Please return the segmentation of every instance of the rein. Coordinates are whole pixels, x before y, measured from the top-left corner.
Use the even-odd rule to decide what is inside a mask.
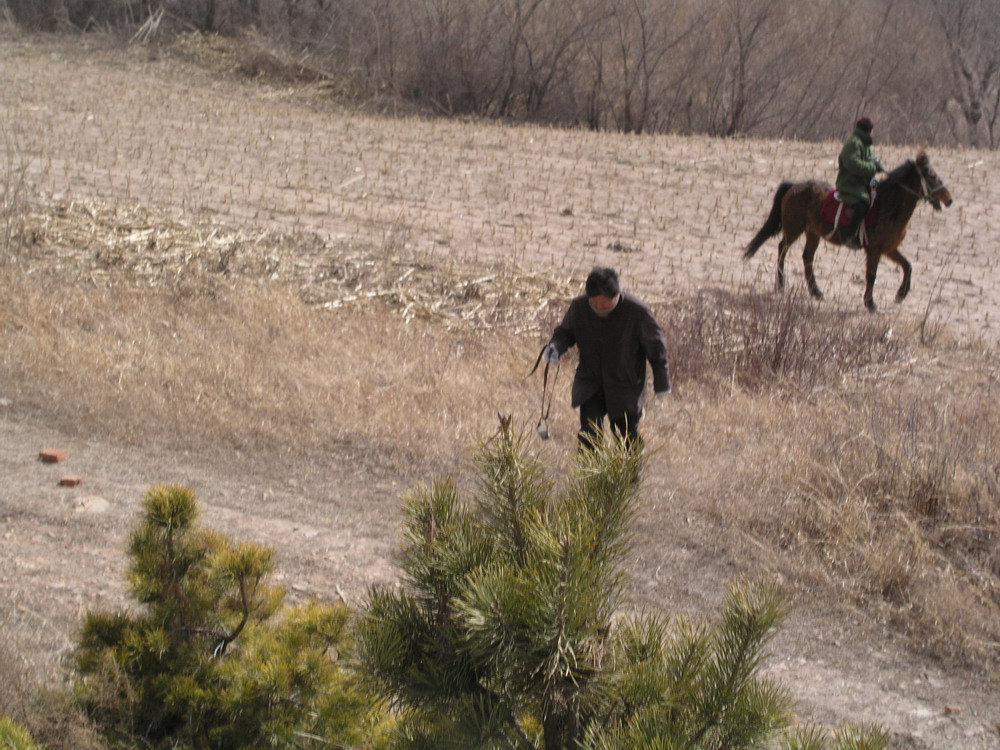
[[[546,361],[543,371],[543,385],[540,414],[540,418],[536,426],[536,431],[542,440],[546,440],[549,438],[548,419],[555,391],[555,386],[558,376],[560,368],[560,363],[556,364],[555,373],[552,380],[551,391],[548,386],[550,363]],[[529,377],[537,370],[545,351],[546,346],[543,346],[532,369],[527,376]],[[548,403],[546,406],[546,395],[548,392]]]

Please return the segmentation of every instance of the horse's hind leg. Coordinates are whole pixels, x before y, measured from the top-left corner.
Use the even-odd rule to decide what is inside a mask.
[[[777,266],[776,287],[779,292],[784,290],[785,283],[785,274],[784,269],[786,257],[790,248],[801,234],[801,229],[787,226],[783,228],[782,238],[779,244]]]
[[[813,269],[813,262],[816,251],[819,245],[819,238],[816,234],[808,233],[805,246],[803,253],[803,260],[805,277],[810,294],[817,299],[822,299],[823,295],[816,281]]]
[[[789,197],[794,190],[784,198],[782,205],[782,238],[779,244],[776,285],[779,292],[784,289],[785,281],[784,267],[787,254],[790,248],[804,232],[806,228],[801,209],[796,202]]]
[[[873,292],[879,263],[881,255],[881,251],[869,249],[867,253],[866,264],[866,282],[864,294],[864,304],[869,312],[875,312],[877,308],[873,298]]]
[[[783,234],[779,244],[777,261],[776,288],[779,292],[783,291],[785,284],[785,273],[784,271],[785,261],[790,244],[786,236]]]
[[[901,284],[897,292],[896,299],[897,303],[903,301],[910,291],[911,285],[911,281],[912,267],[909,261],[901,254],[897,248],[885,253],[886,257],[899,265],[902,271],[903,277]]]

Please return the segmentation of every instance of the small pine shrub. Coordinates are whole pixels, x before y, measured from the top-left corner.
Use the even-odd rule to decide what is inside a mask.
[[[359,627],[359,654],[384,697],[400,710],[393,746],[411,748],[468,748],[472,747],[567,748],[750,748],[777,737],[790,723],[791,698],[780,685],[758,673],[768,644],[785,611],[781,594],[772,583],[737,581],[731,587],[720,622],[702,625],[655,614],[631,615],[620,612],[627,583],[626,568],[643,458],[615,441],[579,453],[567,485],[557,496],[540,463],[525,453],[525,438],[503,421],[499,432],[482,446],[478,458],[479,490],[472,502],[463,503],[452,480],[440,480],[407,498],[401,548],[402,587],[373,587]]]
[[[41,748],[32,738],[29,732],[22,726],[9,717],[0,717],[0,747],[10,750],[41,750]]]
[[[130,540],[131,565],[128,573],[131,592],[141,606],[139,612],[88,613],[78,649],[78,691],[84,706],[109,738],[120,743],[156,747],[247,748],[294,746],[297,737],[310,736],[348,744],[360,741],[376,715],[346,663],[352,649],[346,606],[315,603],[281,610],[283,591],[266,583],[274,562],[271,551],[251,544],[234,544],[218,533],[198,528],[195,498],[190,490],[175,485],[150,488],[143,501],[145,516]]]
[[[827,732],[813,725],[799,727],[784,737],[781,746],[782,750],[889,750],[889,738],[887,733],[875,725],[857,725],[835,730],[832,740]]]

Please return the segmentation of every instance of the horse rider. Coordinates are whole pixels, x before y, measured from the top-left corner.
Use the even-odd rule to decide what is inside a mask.
[[[587,277],[584,294],[573,299],[562,321],[556,328],[542,354],[547,362],[557,364],[560,356],[575,344],[578,348],[579,360],[572,387],[572,406],[580,409],[580,430],[578,437],[581,447],[591,447],[607,415],[614,433],[633,449],[641,449],[638,426],[645,397],[646,361],[651,365],[654,391],[658,398],[671,392],[667,348],[664,334],[648,305],[636,296],[621,290],[617,272],[611,268],[595,267]]]
[[[853,130],[844,143],[838,158],[838,172],[836,187],[841,199],[851,210],[851,222],[847,232],[846,245],[854,250],[863,247],[859,236],[862,223],[871,206],[872,199],[871,188],[876,174],[886,171],[881,161],[871,153],[873,124],[869,117],[861,117],[857,121]]]

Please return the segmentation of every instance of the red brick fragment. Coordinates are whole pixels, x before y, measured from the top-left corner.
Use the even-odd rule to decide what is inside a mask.
[[[66,459],[66,453],[64,450],[54,449],[42,449],[39,454],[39,458],[42,462],[51,463],[56,463]]]
[[[59,482],[59,486],[68,487],[74,487],[82,483],[82,477],[74,475],[68,475],[60,478]]]

